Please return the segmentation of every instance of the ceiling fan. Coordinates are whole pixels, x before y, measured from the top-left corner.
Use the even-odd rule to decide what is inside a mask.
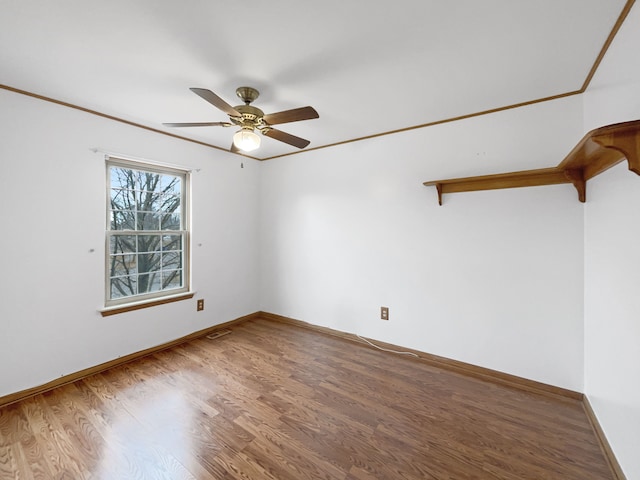
[[[302,149],[309,145],[310,141],[287,133],[271,127],[274,125],[311,119],[319,118],[319,114],[310,106],[302,107],[270,114],[266,114],[258,108],[250,105],[259,95],[258,89],[244,86],[236,89],[236,94],[245,104],[233,107],[210,90],[199,88],[191,88],[189,89],[211,104],[229,115],[229,122],[164,123],[163,125],[171,127],[185,127],[218,126],[229,127],[235,125],[241,128],[233,135],[233,141],[230,151],[235,152],[247,152],[257,149],[260,145],[260,137],[254,132],[257,130],[264,135],[274,139]]]

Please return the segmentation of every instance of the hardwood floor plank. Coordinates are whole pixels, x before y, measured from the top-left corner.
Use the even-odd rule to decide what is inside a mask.
[[[27,419],[22,412],[21,405],[13,404],[1,409],[0,410],[0,445],[12,445],[20,442],[22,436],[30,436],[31,434]]]
[[[64,453],[60,450],[53,431],[51,420],[44,411],[42,403],[43,398],[33,398],[21,404],[31,428],[34,433],[34,441],[42,450],[41,456],[48,467],[46,474],[43,474],[43,478],[56,478],[68,476],[71,478],[78,472],[70,469],[64,460]]]
[[[22,448],[18,445],[13,445],[7,443],[7,444],[0,446],[0,472],[2,475],[0,478],[5,479],[25,480],[34,478],[30,471],[28,464],[23,455]]]
[[[184,438],[177,437],[175,424],[182,425],[191,409],[181,409],[179,390],[167,389],[164,396],[158,382],[149,381],[143,370],[136,372],[139,388],[131,389],[132,381],[123,379],[132,371],[119,367],[107,378],[102,374],[83,380],[96,390],[110,400],[107,405],[93,414],[95,422],[108,439],[109,453],[105,460],[105,464],[111,464],[119,478],[140,477],[158,478],[195,479],[194,471],[199,474],[207,471],[200,462],[190,456],[191,448],[185,448]],[[146,399],[146,404],[138,403],[141,398]],[[123,385],[128,385],[123,390],[119,390]]]
[[[264,456],[270,446],[279,454],[267,456],[274,458],[281,457],[281,463],[289,465],[298,478],[341,479],[346,475],[340,469],[308,448],[304,443],[298,442],[287,434],[281,421],[271,421],[267,424],[261,419],[253,417],[241,416],[235,420],[240,425],[255,436],[257,440],[249,448],[245,449],[245,453],[255,451],[254,456]]]
[[[580,401],[528,392],[437,367],[406,356],[384,352],[334,336],[276,321],[256,319],[232,326],[232,333],[215,339],[197,338],[0,409],[0,479],[64,479],[295,480],[448,479],[527,480],[614,480]]]

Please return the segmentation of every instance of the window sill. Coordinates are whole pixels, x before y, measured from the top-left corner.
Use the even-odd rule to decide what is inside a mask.
[[[160,298],[135,302],[108,307],[99,310],[99,311],[103,317],[151,307],[164,304],[190,299],[194,296],[196,292],[185,292],[179,294],[167,296]]]

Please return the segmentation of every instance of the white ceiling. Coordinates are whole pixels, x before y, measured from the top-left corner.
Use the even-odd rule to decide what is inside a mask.
[[[187,0],[0,0],[0,83],[227,149],[234,129],[215,127],[170,129],[161,125],[165,122],[227,121],[227,116],[190,91],[189,87],[209,88],[233,106],[241,103],[235,96],[236,86],[251,85],[262,93],[254,105],[269,113],[312,104],[321,118],[278,126],[281,130],[311,140],[308,149],[580,90],[622,11],[626,0],[395,0],[388,2],[357,0],[326,0],[308,3],[297,0],[245,1]],[[297,151],[295,147],[265,137],[255,158],[268,158]]]

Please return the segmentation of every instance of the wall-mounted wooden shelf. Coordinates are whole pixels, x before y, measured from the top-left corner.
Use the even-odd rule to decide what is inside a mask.
[[[442,194],[449,193],[548,185],[571,183],[577,189],[579,201],[586,202],[586,182],[590,179],[627,158],[630,170],[640,175],[640,120],[636,120],[597,128],[587,133],[558,166],[549,168],[480,176],[423,182],[425,186],[436,186],[439,204],[442,205]]]

